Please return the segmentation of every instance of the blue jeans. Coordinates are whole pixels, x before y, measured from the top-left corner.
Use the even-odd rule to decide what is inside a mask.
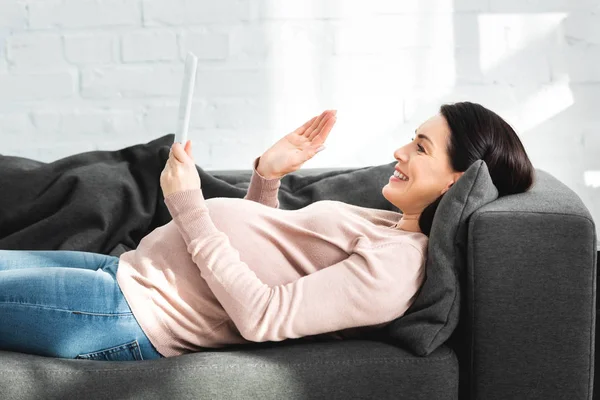
[[[119,257],[76,251],[36,251],[0,250],[0,350],[4,350],[60,358],[117,361],[156,359],[163,357],[153,346],[137,322],[116,280]]]

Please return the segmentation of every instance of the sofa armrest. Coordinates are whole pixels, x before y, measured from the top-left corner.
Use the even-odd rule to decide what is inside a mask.
[[[466,346],[469,350],[468,376],[470,376],[469,389],[472,399],[506,399],[517,398],[540,399],[592,399],[594,367],[596,303],[596,271],[597,243],[594,221],[579,197],[569,188],[545,171],[537,170],[535,185],[530,192],[500,198],[475,212],[469,222],[466,281],[466,316]]]

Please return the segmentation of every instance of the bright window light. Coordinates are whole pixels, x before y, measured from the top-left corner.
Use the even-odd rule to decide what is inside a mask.
[[[537,14],[483,14],[479,15],[480,65],[484,73],[506,60],[516,53],[531,47],[534,42],[543,41],[555,31],[560,31],[559,27],[563,20],[567,17],[567,13],[541,13]],[[555,38],[550,37],[551,42]]]
[[[592,170],[588,171],[584,171],[584,181],[586,186],[593,188],[599,188],[600,186],[600,170]]]

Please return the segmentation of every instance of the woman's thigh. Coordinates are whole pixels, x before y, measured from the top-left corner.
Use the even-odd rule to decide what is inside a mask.
[[[118,257],[89,252],[62,250],[47,251],[43,250],[0,250],[0,272],[9,270],[31,268],[59,267],[64,268],[72,268],[96,270],[112,263],[118,261]]]
[[[102,360],[128,360],[153,359],[162,357],[151,344],[134,317],[116,281],[117,261],[96,270],[47,266],[40,268],[11,269],[0,272],[0,349],[59,358],[82,358]]]

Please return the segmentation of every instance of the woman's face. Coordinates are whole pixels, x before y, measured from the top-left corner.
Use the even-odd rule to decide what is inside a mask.
[[[464,172],[455,172],[451,166],[447,148],[450,133],[450,129],[445,119],[441,114],[437,114],[426,121],[416,130],[413,141],[394,151],[394,158],[399,161],[394,167],[409,179],[399,181],[393,178],[383,187],[382,192],[383,196],[407,215],[419,214],[430,204],[449,189]]]

